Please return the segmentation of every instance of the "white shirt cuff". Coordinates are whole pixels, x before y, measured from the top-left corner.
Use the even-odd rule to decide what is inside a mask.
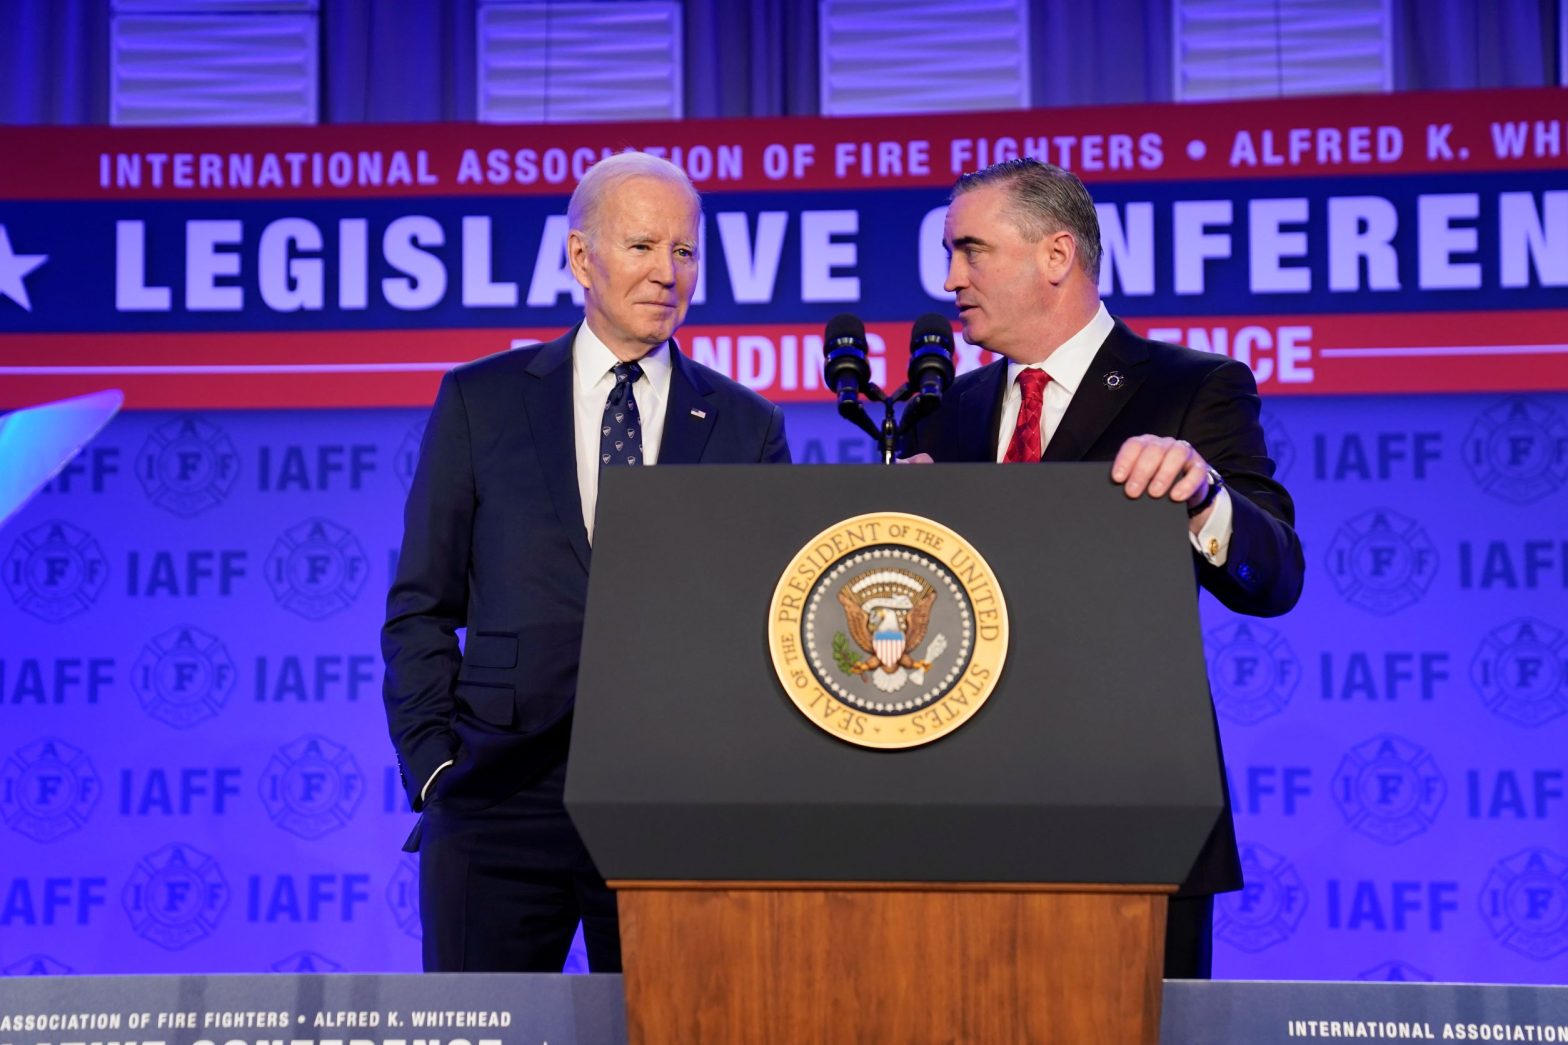
[[[1193,547],[1212,565],[1218,567],[1225,565],[1228,555],[1228,548],[1233,532],[1233,506],[1228,489],[1222,486],[1215,498],[1209,519],[1197,534],[1189,533]]]
[[[421,790],[419,798],[421,806],[425,804],[427,795],[432,784],[442,771],[453,765],[455,760],[449,759],[435,769],[425,783]]]

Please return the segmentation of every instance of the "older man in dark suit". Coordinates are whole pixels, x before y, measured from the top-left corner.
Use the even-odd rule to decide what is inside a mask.
[[[584,291],[585,319],[555,341],[490,357],[447,373],[432,411],[406,508],[405,533],[382,635],[388,724],[411,801],[423,814],[408,847],[420,851],[420,900],[426,970],[559,971],[580,918],[592,970],[618,971],[620,959],[615,903],[567,817],[562,796],[585,606],[599,474],[605,468],[671,463],[788,461],[782,413],[759,396],[681,355],[672,337],[687,311],[698,274],[700,199],[684,173],[664,160],[625,153],[591,167],[569,202],[569,262]]]
[[[918,426],[910,449],[920,458],[941,461],[1104,461],[1128,497],[1166,498],[1186,504],[1197,580],[1233,611],[1266,616],[1285,613],[1298,599],[1305,571],[1290,497],[1274,476],[1259,420],[1260,401],[1248,367],[1220,356],[1141,339],[1109,315],[1099,297],[1100,237],[1094,204],[1077,176],[1051,165],[1020,158],[962,177],[954,190],[943,234],[950,261],[946,290],[953,292],[966,339],[1005,357],[955,380],[940,410]],[[1211,894],[1241,888],[1241,872],[1228,811],[1170,908],[1166,975],[1192,977],[1209,975]]]

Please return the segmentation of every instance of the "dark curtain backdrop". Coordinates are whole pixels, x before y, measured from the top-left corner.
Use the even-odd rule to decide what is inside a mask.
[[[326,0],[321,6],[322,81],[321,118],[322,123],[473,121],[476,113],[476,0]]]
[[[1029,13],[1033,46],[1031,56],[1031,102],[1036,106],[1073,106],[1103,104],[1133,104],[1171,101],[1173,94],[1173,62],[1171,0],[1099,0],[1093,3],[1062,3],[1057,0],[1030,0]]]
[[[819,111],[817,66],[818,48],[817,3],[797,0],[686,0],[684,27],[685,67],[685,114],[691,117],[725,117],[811,115]]]
[[[13,125],[106,123],[108,119],[109,77],[108,37],[109,25],[109,0],[0,0],[0,122]]]
[[[321,9],[322,71],[321,118],[324,123],[471,120],[475,114],[475,18],[479,0],[322,0]],[[806,115],[818,112],[818,17],[813,0],[685,0],[686,114],[692,117]],[[1558,82],[1558,0],[1395,0],[1395,88],[1411,90],[1550,85]],[[1171,17],[1169,0],[1101,0],[1088,4],[1029,0],[1033,29],[1032,100],[1038,106],[1157,102],[1171,98]],[[107,119],[109,0],[0,0],[0,122],[11,124],[97,124]],[[951,67],[958,76],[962,63],[956,56],[933,56],[933,68]]]
[[[1542,86],[1558,83],[1559,56],[1558,3],[1554,0],[1448,0],[1436,3],[1405,0],[1394,7],[1396,88],[1407,90]]]

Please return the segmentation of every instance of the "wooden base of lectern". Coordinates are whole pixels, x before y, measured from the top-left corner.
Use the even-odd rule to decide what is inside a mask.
[[[1076,1045],[1158,1045],[1167,887],[940,883],[662,882],[612,881],[618,893],[629,1038],[632,1045],[719,1043],[993,1042]]]

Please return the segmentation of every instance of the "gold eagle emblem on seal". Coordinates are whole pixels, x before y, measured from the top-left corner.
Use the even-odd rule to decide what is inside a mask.
[[[909,748],[940,739],[969,721],[993,692],[1005,662],[1008,640],[1007,611],[1001,587],[986,560],[965,538],[939,522],[907,513],[887,512],[856,516],[829,527],[807,543],[783,571],[769,609],[769,648],[777,675],[792,703],[815,725],[847,742],[873,748]]]

